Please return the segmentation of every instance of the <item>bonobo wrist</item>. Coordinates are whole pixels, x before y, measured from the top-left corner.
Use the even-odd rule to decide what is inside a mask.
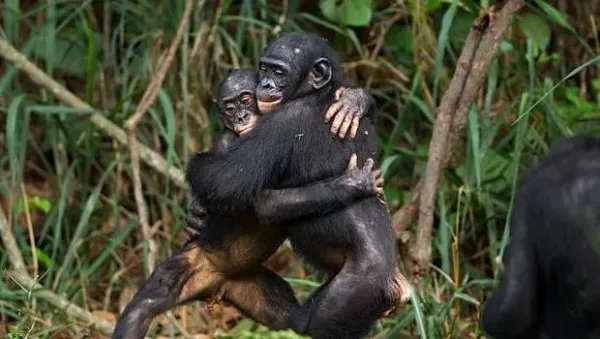
[[[349,205],[356,199],[366,195],[366,192],[360,187],[358,182],[353,178],[347,174],[344,174],[334,180],[333,185],[330,185],[329,189],[332,190],[332,194],[336,196],[337,200],[345,206]]]

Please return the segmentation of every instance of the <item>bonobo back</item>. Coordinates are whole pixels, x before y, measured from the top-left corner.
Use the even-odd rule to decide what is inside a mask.
[[[290,146],[290,154],[280,181],[274,188],[298,187],[308,183],[340,175],[345,171],[348,161],[353,153],[357,154],[358,165],[362,166],[367,159],[372,158],[377,164],[378,148],[376,140],[375,128],[369,119],[361,120],[356,138],[339,138],[331,134],[327,125],[322,121],[325,111],[329,105],[329,101],[319,105],[320,98],[316,97],[306,97],[289,102],[273,113],[273,119],[281,119],[288,130],[283,134],[288,135],[287,139],[291,139]]]
[[[564,140],[553,146],[545,157],[525,174],[516,197],[510,223],[511,238],[503,257],[505,269],[498,288],[485,304],[482,314],[483,329],[494,338],[600,338],[600,251],[600,139],[593,137],[576,137]]]

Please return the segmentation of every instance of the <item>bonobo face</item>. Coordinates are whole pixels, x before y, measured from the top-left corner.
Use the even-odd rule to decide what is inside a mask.
[[[257,119],[258,108],[255,99],[255,91],[258,81],[257,76],[257,72],[253,70],[235,70],[225,80],[221,86],[218,94],[217,103],[221,112],[221,119],[226,127],[240,135],[250,132],[255,126]]]
[[[303,33],[289,33],[275,40],[266,48],[261,57],[259,67],[259,85],[256,90],[259,110],[263,113],[272,111],[280,104],[292,99],[297,98],[321,89],[331,84],[334,71],[332,65],[337,60],[332,60],[333,51],[325,39],[315,35]]]

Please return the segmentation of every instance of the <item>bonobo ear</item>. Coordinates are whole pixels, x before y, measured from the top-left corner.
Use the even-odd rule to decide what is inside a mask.
[[[311,71],[312,79],[312,87],[316,90],[320,89],[326,85],[330,82],[332,77],[332,73],[330,61],[326,58],[318,58],[315,62]]]

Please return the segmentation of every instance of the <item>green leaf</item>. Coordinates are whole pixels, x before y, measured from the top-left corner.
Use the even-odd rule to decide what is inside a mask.
[[[35,250],[35,254],[39,262],[43,264],[44,266],[48,267],[52,267],[54,266],[52,261],[48,254],[36,247]]]
[[[373,5],[372,0],[359,1],[357,0],[345,0],[341,1],[337,0],[320,0],[319,6],[324,16],[329,20],[345,26],[368,26],[372,18],[373,12]]]
[[[569,23],[567,18],[561,12],[551,5],[545,2],[546,1],[536,0],[537,4],[542,11],[555,22],[571,32],[575,32],[575,30]]]
[[[551,31],[550,27],[548,23],[545,19],[538,15],[531,13],[524,13],[518,17],[518,21],[527,38],[535,42],[540,49],[545,50],[550,42],[551,35]]]
[[[28,197],[28,204],[30,209],[33,210],[34,208],[42,211],[47,214],[50,210],[51,208],[51,204],[49,200],[45,198],[44,198],[36,196],[32,197]]]

